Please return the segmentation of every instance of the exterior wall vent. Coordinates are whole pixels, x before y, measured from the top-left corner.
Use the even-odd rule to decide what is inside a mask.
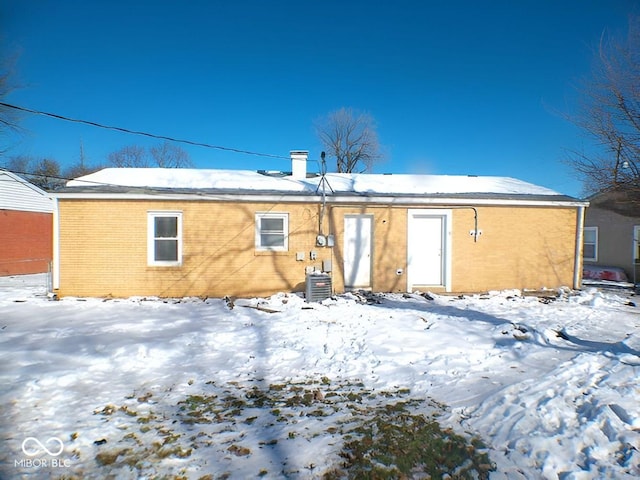
[[[318,302],[330,297],[332,294],[332,284],[330,275],[322,274],[309,274],[306,278],[306,293],[305,297],[307,302]]]

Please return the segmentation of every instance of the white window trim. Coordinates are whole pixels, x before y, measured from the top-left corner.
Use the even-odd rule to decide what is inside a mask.
[[[178,266],[182,265],[182,211],[148,211],[147,214],[148,223],[147,238],[147,262],[148,266]],[[178,244],[177,261],[155,261],[155,218],[159,217],[177,217],[177,240]]]
[[[594,257],[587,257],[584,252],[584,245],[583,246],[583,260],[587,261],[591,261],[598,262],[599,236],[599,230],[597,226],[592,227],[583,227],[584,232],[589,231],[595,231],[594,253]],[[586,241],[586,236],[583,236],[583,244],[588,244]]]
[[[257,212],[255,215],[255,247],[256,251],[288,251],[289,223],[289,214],[282,212]],[[274,218],[283,219],[284,246],[278,247],[261,246],[261,239],[260,220],[263,218]]]
[[[633,248],[632,261],[635,264],[640,264],[640,225],[633,225],[633,237],[632,244]]]

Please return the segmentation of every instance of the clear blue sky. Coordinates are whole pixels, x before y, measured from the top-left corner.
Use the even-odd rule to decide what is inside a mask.
[[[248,1],[135,1],[4,0],[0,5],[0,40],[4,55],[18,54],[16,82],[22,86],[5,100],[29,108],[110,125],[250,151],[285,156],[294,149],[309,150],[311,159],[318,159],[321,149],[313,128],[315,119],[344,106],[369,112],[376,120],[387,160],[376,167],[375,172],[494,175],[515,177],[572,195],[581,195],[581,186],[562,162],[567,149],[588,148],[579,131],[556,111],[572,112],[577,104],[575,85],[589,73],[593,50],[604,30],[623,33],[630,13],[639,11],[633,0],[410,1],[400,0]],[[26,114],[21,123],[27,132],[9,139],[12,149],[6,154],[54,158],[64,166],[79,162],[81,142],[89,164],[105,162],[109,153],[127,145],[153,146],[159,141]],[[291,169],[288,161],[183,145],[198,168]]]

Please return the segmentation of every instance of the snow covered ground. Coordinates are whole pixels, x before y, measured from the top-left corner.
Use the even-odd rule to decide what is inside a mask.
[[[187,478],[318,478],[339,464],[344,435],[355,416],[353,404],[380,404],[390,397],[424,399],[427,410],[431,399],[449,406],[439,420],[442,426],[482,438],[496,467],[490,478],[604,479],[640,477],[640,308],[629,290],[605,291],[590,287],[579,293],[566,292],[556,300],[521,295],[517,290],[462,297],[385,294],[368,303],[353,295],[342,295],[319,304],[308,304],[294,294],[281,294],[265,299],[237,299],[233,305],[222,299],[47,299],[44,275],[0,278],[0,478],[149,478],[181,475]]]

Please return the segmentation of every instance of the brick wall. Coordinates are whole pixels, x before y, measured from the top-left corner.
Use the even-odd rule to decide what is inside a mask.
[[[573,279],[577,216],[575,208],[542,207],[506,207],[478,207],[478,228],[483,232],[476,243],[468,232],[474,228],[473,212],[469,210],[458,210],[454,212],[454,233],[452,268],[454,272],[452,290],[472,292],[512,288],[525,289],[553,288],[563,286],[573,287]]]
[[[52,214],[9,210],[0,210],[0,276],[40,273],[47,272],[52,258]]]
[[[321,207],[317,204],[281,203],[229,203],[202,201],[60,200],[60,295],[101,296],[157,295],[162,296],[264,296],[280,291],[304,291],[305,267],[321,268],[323,260],[331,260],[333,265],[333,284],[336,292],[343,291],[343,243],[345,215],[369,215],[373,218],[372,287],[373,291],[407,291],[406,276],[397,274],[398,269],[407,269],[407,207],[375,207],[331,206],[325,211],[323,233],[335,235],[335,248],[316,247]],[[491,289],[572,286],[576,220],[574,208],[504,207],[479,207],[478,211],[479,227],[483,232],[477,243],[469,233],[474,227],[473,212],[468,209],[452,209],[452,290],[460,292],[484,291]],[[147,211],[181,211],[183,224],[183,264],[177,267],[147,266]],[[289,247],[287,252],[262,252],[255,249],[255,212],[289,213]],[[313,249],[319,256],[312,261],[309,254]],[[304,260],[296,261],[296,253],[303,254]]]
[[[264,295],[279,291],[304,290],[305,266],[321,267],[322,261],[330,256],[328,249],[318,249],[319,257],[311,262],[309,252],[314,249],[318,226],[319,207],[315,205],[205,202],[62,200],[60,204],[60,295],[120,296],[139,295],[184,296]],[[181,211],[183,226],[183,264],[178,267],[147,266],[147,211]],[[289,212],[289,248],[287,252],[264,252],[255,250],[255,212]],[[306,260],[296,261],[296,252],[304,252]]]

